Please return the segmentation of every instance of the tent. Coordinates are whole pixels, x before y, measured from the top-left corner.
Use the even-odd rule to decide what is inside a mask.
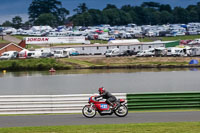
[[[165,46],[166,48],[171,47],[175,47],[179,45],[180,43],[180,41],[173,41],[175,42],[166,43]]]
[[[193,59],[188,63],[191,64],[198,64],[198,60]]]
[[[109,32],[109,29],[103,29],[104,32]]]
[[[96,30],[95,32],[99,33],[103,33],[105,31],[101,30]]]

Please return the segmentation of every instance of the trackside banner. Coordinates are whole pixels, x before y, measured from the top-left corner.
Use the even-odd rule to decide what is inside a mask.
[[[80,36],[78,37],[27,37],[25,38],[26,44],[53,44],[68,43],[85,43],[85,38],[84,36]]]

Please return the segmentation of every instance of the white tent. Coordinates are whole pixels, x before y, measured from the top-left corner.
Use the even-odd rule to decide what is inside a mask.
[[[43,31],[49,31],[53,29],[52,27],[48,26],[34,26],[29,30],[31,30],[35,32],[40,31],[38,32]]]
[[[129,39],[127,40],[113,40],[109,41],[109,44],[122,44],[127,43],[125,44],[130,43],[137,43],[141,42],[137,39]]]

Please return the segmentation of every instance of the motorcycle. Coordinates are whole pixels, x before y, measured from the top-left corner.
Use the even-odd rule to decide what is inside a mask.
[[[125,117],[128,113],[128,109],[126,105],[126,103],[124,99],[119,99],[113,104],[116,104],[116,107],[114,109],[108,104],[104,101],[101,101],[95,98],[95,96],[91,96],[88,101],[89,105],[85,105],[82,110],[82,113],[85,117],[90,118],[94,117],[96,114],[97,111],[101,116],[106,115],[112,115],[114,113],[116,116],[121,117]]]

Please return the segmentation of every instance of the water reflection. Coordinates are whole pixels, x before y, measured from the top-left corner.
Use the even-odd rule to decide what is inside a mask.
[[[194,71],[190,69],[125,69],[89,70],[86,69],[82,70],[78,70],[56,71],[55,73],[51,73],[48,71],[38,71],[16,72],[7,72],[6,74],[0,73],[0,82],[1,86],[0,93],[2,95],[50,95],[73,94],[79,94],[96,93],[98,87],[102,86],[106,87],[109,91],[117,93],[138,93],[161,92],[180,92],[185,91],[189,92],[193,91],[199,91],[200,81],[199,83],[200,75],[200,71],[197,69]]]
[[[35,76],[55,75],[75,74],[87,74],[104,73],[126,73],[143,72],[156,72],[167,71],[165,72],[174,71],[197,71],[200,69],[196,68],[149,68],[147,69],[83,69],[65,70],[57,70],[56,72],[42,71],[28,71],[16,72],[12,72],[0,73],[0,78],[5,77],[12,77]]]

